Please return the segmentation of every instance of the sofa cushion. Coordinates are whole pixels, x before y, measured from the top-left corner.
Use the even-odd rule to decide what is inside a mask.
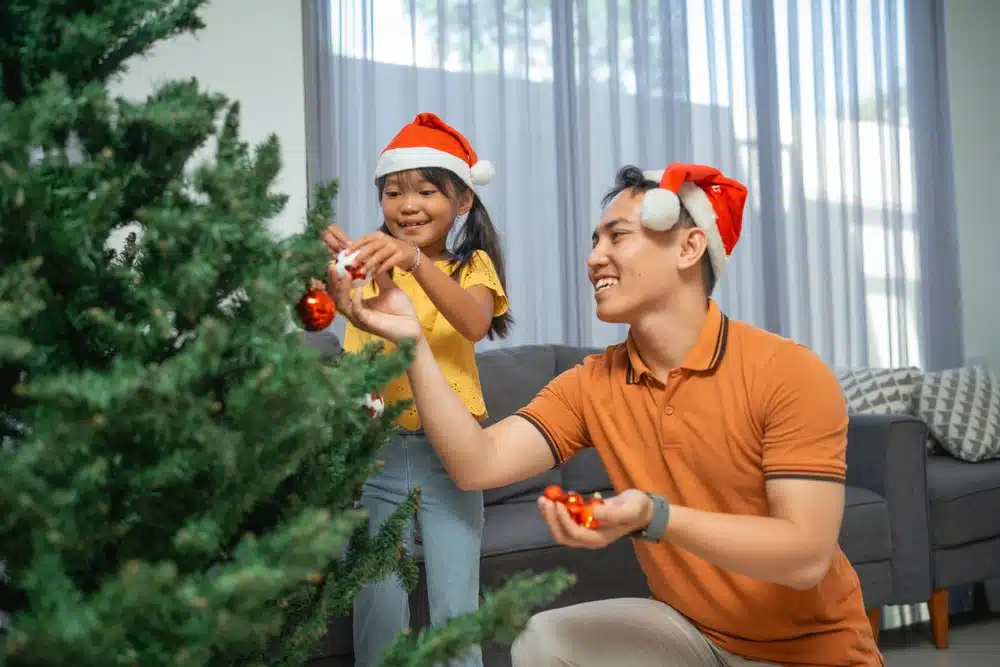
[[[497,349],[477,354],[476,358],[485,402],[489,416],[483,425],[489,425],[509,416],[528,403],[555,375],[555,353],[551,346],[536,345]]]
[[[904,367],[902,368],[867,368],[848,370],[838,370],[837,376],[845,396],[849,412],[853,414],[904,415],[917,416],[916,412],[923,372],[917,367]],[[925,442],[927,452],[935,452],[939,447],[932,434],[928,433]]]
[[[555,375],[555,352],[551,345],[533,345],[491,350],[477,355],[480,379],[489,416],[483,426],[491,425],[511,415],[530,401]],[[502,487],[485,491],[483,500],[487,506],[507,501],[534,500],[547,484],[560,484],[561,474],[559,470],[553,469],[533,478]]]
[[[556,367],[555,371],[557,375],[581,363],[585,357],[597,354],[603,355],[607,349],[602,347],[581,348],[570,346],[560,345],[554,347]]]
[[[971,463],[958,460],[946,455],[928,457],[927,465],[928,491],[930,497],[931,539],[935,547],[952,547],[1000,536],[1000,484],[1000,460]]]
[[[885,498],[869,490],[847,485],[845,489],[845,510],[839,538],[840,545],[851,564],[857,564],[891,560],[892,555],[892,546],[888,504]]]
[[[923,377],[920,390],[917,411],[943,449],[958,459],[974,462],[1000,458],[1000,385],[989,371],[983,368],[973,366],[926,373]]]
[[[534,498],[529,501],[505,503],[486,507],[481,548],[482,557],[486,557],[557,546],[547,525],[541,515]],[[411,550],[412,555],[420,561],[423,556],[422,544],[417,542]]]
[[[596,450],[592,448],[586,448],[578,452],[559,467],[562,473],[562,483],[565,489],[579,492],[585,494],[612,488],[607,472]]]

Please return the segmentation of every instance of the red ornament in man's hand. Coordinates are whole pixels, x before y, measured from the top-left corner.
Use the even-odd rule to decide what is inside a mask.
[[[305,329],[312,332],[326,329],[332,322],[336,314],[336,306],[329,294],[323,289],[312,287],[307,292],[299,301],[296,307],[297,313]]]
[[[557,485],[549,485],[544,489],[543,494],[548,500],[563,504],[575,522],[589,529],[595,529],[599,527],[599,522],[593,515],[593,507],[604,503],[599,493],[594,493],[589,501],[585,501],[580,493],[574,492],[567,492]]]

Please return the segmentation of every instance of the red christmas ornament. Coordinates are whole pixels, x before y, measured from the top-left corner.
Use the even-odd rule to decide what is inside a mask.
[[[363,286],[367,283],[368,278],[365,266],[362,262],[357,262],[356,259],[360,251],[349,252],[345,249],[339,253],[333,264],[335,270],[339,278],[342,279],[349,276],[354,287],[359,287]]]
[[[296,307],[297,313],[306,331],[317,331],[325,329],[331,324],[336,314],[335,303],[327,292],[323,289],[312,287],[307,292],[299,301]]]
[[[565,499],[565,494],[559,485],[549,485],[544,489],[543,493],[546,498],[554,502],[563,502]]]
[[[383,396],[378,392],[373,392],[373,393],[366,395],[363,402],[363,406],[367,408],[372,418],[376,418],[384,412],[385,404]]]
[[[581,494],[574,492],[566,492],[558,485],[549,485],[543,490],[543,494],[548,500],[561,503],[565,506],[570,515],[577,524],[589,529],[595,529],[599,527],[599,522],[593,515],[593,507],[604,503],[599,493],[594,493],[589,501],[585,501]]]

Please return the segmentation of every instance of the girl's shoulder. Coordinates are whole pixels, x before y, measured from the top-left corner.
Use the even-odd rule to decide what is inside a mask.
[[[466,270],[470,272],[478,272],[495,273],[496,269],[492,260],[488,254],[482,249],[477,249],[472,254],[466,266]]]

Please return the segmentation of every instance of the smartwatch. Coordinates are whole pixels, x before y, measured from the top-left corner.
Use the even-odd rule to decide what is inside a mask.
[[[658,542],[663,539],[669,519],[669,504],[663,496],[650,492],[646,492],[652,501],[653,505],[653,511],[651,519],[648,525],[643,529],[633,532],[631,536],[635,538],[639,538],[651,542]]]

